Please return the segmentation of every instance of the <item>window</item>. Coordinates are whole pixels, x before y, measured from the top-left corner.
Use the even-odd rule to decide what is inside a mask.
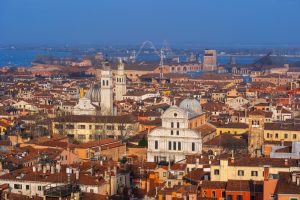
[[[173,135],[173,130],[171,130],[171,135]]]
[[[29,190],[30,189],[29,185],[26,185],[26,190]]]
[[[158,149],[158,141],[155,141],[155,149]]]
[[[103,129],[103,126],[101,125],[95,125],[95,129],[97,130],[98,129]]]
[[[293,134],[293,139],[297,139],[297,138],[296,134]]]
[[[92,189],[90,189],[90,193],[94,193],[94,190]]]
[[[251,176],[258,176],[258,171],[251,171]]]
[[[42,190],[42,186],[38,186],[38,191],[41,191]]]
[[[238,170],[238,176],[244,176],[244,170]]]
[[[178,150],[181,151],[181,142],[178,142]]]
[[[63,125],[61,124],[55,124],[55,128],[58,129],[63,129]]]
[[[243,196],[241,195],[237,195],[237,200],[243,200]]]
[[[14,189],[22,189],[22,184],[14,184]]]
[[[217,169],[214,170],[214,175],[219,175],[219,170]]]
[[[179,135],[179,131],[177,129],[176,134]]]
[[[177,113],[174,113],[174,117],[177,117]]]
[[[207,195],[207,193],[204,189],[203,193],[203,197],[206,197]]]
[[[85,129],[85,125],[79,125],[79,127],[77,128],[81,129]]]
[[[89,125],[89,129],[92,129],[92,125]]]
[[[288,134],[284,134],[284,138],[287,139],[288,138]]]
[[[225,198],[226,196],[226,192],[224,191],[222,191],[222,198]]]
[[[275,138],[278,138],[278,133],[276,133],[275,136]]]
[[[176,150],[176,142],[173,142],[173,150]]]
[[[114,130],[114,125],[107,125],[106,128],[108,130]]]
[[[192,151],[195,151],[195,143],[193,141],[192,146]]]
[[[177,122],[177,128],[180,128],[180,124],[181,123]]]
[[[233,196],[231,195],[227,195],[227,200],[233,200]]]
[[[82,134],[78,134],[78,139],[83,140],[81,139],[86,139],[86,135]]]
[[[163,177],[166,177],[166,172],[163,172]]]
[[[213,198],[216,197],[216,191],[212,191],[212,196]]]
[[[169,141],[168,148],[170,150],[172,150],[172,143],[173,142]]]
[[[67,124],[66,127],[68,129],[74,129],[74,125],[70,124]]]
[[[174,122],[171,122],[171,128],[174,128]]]

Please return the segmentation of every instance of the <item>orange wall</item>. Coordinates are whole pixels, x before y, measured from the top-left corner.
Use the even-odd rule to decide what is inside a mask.
[[[212,198],[212,191],[216,191],[216,198],[222,198],[222,191],[224,190],[220,189],[216,189],[206,188],[202,188],[201,195],[203,198],[204,196],[204,191],[206,191],[206,197],[208,198]]]
[[[297,194],[293,195],[278,195],[277,200],[290,200],[292,198],[296,198],[300,199],[300,194]]]
[[[192,129],[200,126],[206,123],[206,117],[204,113],[203,115],[201,115],[197,117],[193,118],[189,120],[189,128]]]
[[[278,181],[279,180],[276,179],[272,180],[265,180],[264,183],[264,193],[263,191],[264,200],[270,200],[273,198],[270,198],[270,195],[275,193],[276,186]]]
[[[226,191],[226,198],[228,195],[232,195],[233,196],[233,200],[237,200],[237,195],[242,195],[243,196],[243,200],[250,200],[250,192],[236,192]]]

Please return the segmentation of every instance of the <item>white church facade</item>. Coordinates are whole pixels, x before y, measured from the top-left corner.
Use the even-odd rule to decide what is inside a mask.
[[[185,155],[196,154],[202,154],[202,139],[201,134],[189,128],[189,119],[196,117],[202,114],[200,103],[196,100],[192,99],[186,99],[178,106],[172,106],[163,113],[162,118],[162,127],[157,128],[151,131],[148,136],[147,161],[152,162],[177,162],[185,159]]]

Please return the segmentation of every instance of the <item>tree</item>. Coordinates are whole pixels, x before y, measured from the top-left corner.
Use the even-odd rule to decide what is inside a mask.
[[[149,147],[148,146],[148,142],[146,138],[144,136],[138,143],[138,147],[145,148]]]

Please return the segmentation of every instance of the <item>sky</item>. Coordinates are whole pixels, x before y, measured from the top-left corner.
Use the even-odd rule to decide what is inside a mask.
[[[0,44],[51,45],[133,45],[140,44],[146,40],[150,40],[157,44],[166,42],[170,45],[176,46],[202,45],[211,46],[215,45],[226,46],[276,45],[280,46],[291,45],[300,45],[300,0],[0,0]]]

